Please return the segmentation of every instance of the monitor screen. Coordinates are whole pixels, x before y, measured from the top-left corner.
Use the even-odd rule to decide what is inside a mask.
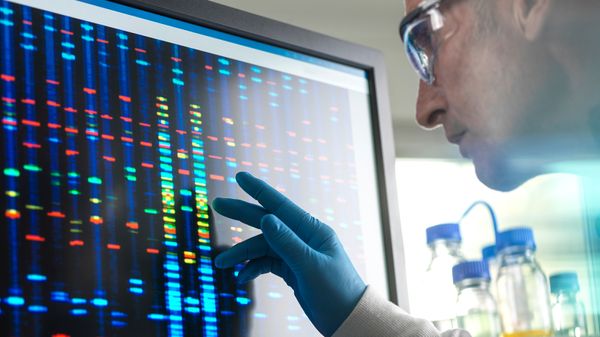
[[[259,233],[254,229],[212,213],[210,203],[219,196],[248,199],[235,184],[235,172],[248,171],[265,180],[336,230],[361,276],[386,297],[388,289],[373,133],[370,77],[364,70],[104,0],[0,1],[0,86],[2,127],[0,133],[2,223],[0,241],[0,313],[1,335],[13,336],[318,336],[283,280],[268,274],[247,285],[238,285],[234,279],[241,266],[225,271],[214,269],[212,261],[220,251]]]

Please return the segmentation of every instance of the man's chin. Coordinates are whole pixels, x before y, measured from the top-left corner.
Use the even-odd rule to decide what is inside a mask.
[[[519,170],[504,161],[497,160],[493,162],[481,162],[474,160],[475,169],[478,178],[483,184],[492,189],[503,192],[508,192],[514,190],[522,185],[529,180],[535,177],[537,174],[528,170]]]

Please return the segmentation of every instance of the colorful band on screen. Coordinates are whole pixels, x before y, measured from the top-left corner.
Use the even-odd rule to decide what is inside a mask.
[[[271,316],[286,330],[302,333],[310,324],[298,306],[284,297],[285,283],[261,285],[254,289],[234,284],[240,266],[225,272],[213,268],[213,257],[222,249],[257,233],[210,213],[209,196],[243,197],[233,178],[240,169],[255,172],[291,197],[306,200],[313,213],[336,228],[351,244],[348,251],[359,258],[364,255],[361,216],[355,206],[359,201],[347,90],[158,40],[0,0],[0,155],[2,159],[2,225],[0,229],[0,332],[12,336],[239,336],[253,325],[259,335],[273,328],[265,323]],[[255,303],[270,303],[271,309],[251,311]]]

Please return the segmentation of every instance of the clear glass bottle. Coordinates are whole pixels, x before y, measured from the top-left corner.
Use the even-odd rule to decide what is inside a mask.
[[[497,300],[503,333],[502,337],[543,337],[552,336],[553,330],[549,291],[546,277],[535,257],[536,246],[532,230],[528,228],[516,228],[498,234],[497,246],[499,261],[499,267],[497,283]]]
[[[441,224],[427,229],[427,243],[431,250],[432,257],[426,272],[424,284],[426,290],[426,296],[425,300],[427,311],[424,316],[432,322],[438,330],[445,331],[456,328],[455,311],[455,307],[457,295],[457,291],[453,283],[452,274],[452,268],[460,262],[465,261],[461,249],[461,236],[458,224]]]
[[[585,311],[584,306],[578,296],[580,288],[577,274],[569,272],[554,274],[550,276],[550,286],[551,292],[554,297],[554,302],[552,309],[554,324],[555,337],[581,337],[588,336]]]
[[[456,307],[456,316],[458,328],[468,331],[472,337],[499,337],[501,333],[499,319],[496,304],[489,290],[490,276],[486,263],[482,261],[470,261],[460,263],[453,268],[453,279],[458,291],[458,295]]]
[[[499,267],[497,257],[496,244],[485,246],[482,250],[482,254],[483,260],[486,264],[488,268],[490,277],[491,279],[489,288],[492,295],[495,300],[497,297],[496,289],[497,290],[496,284],[498,273],[498,269]]]

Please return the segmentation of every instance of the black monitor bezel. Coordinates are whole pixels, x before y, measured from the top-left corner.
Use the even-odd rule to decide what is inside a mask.
[[[392,127],[392,119],[389,103],[388,85],[383,55],[377,50],[341,40],[243,11],[205,0],[108,0],[113,2],[239,36],[364,70],[368,75],[371,97],[370,102],[371,106],[378,194],[380,202],[382,229],[384,240],[384,249],[386,261],[389,300],[408,310],[408,294],[406,280],[403,243],[401,231],[396,190],[394,141]]]

